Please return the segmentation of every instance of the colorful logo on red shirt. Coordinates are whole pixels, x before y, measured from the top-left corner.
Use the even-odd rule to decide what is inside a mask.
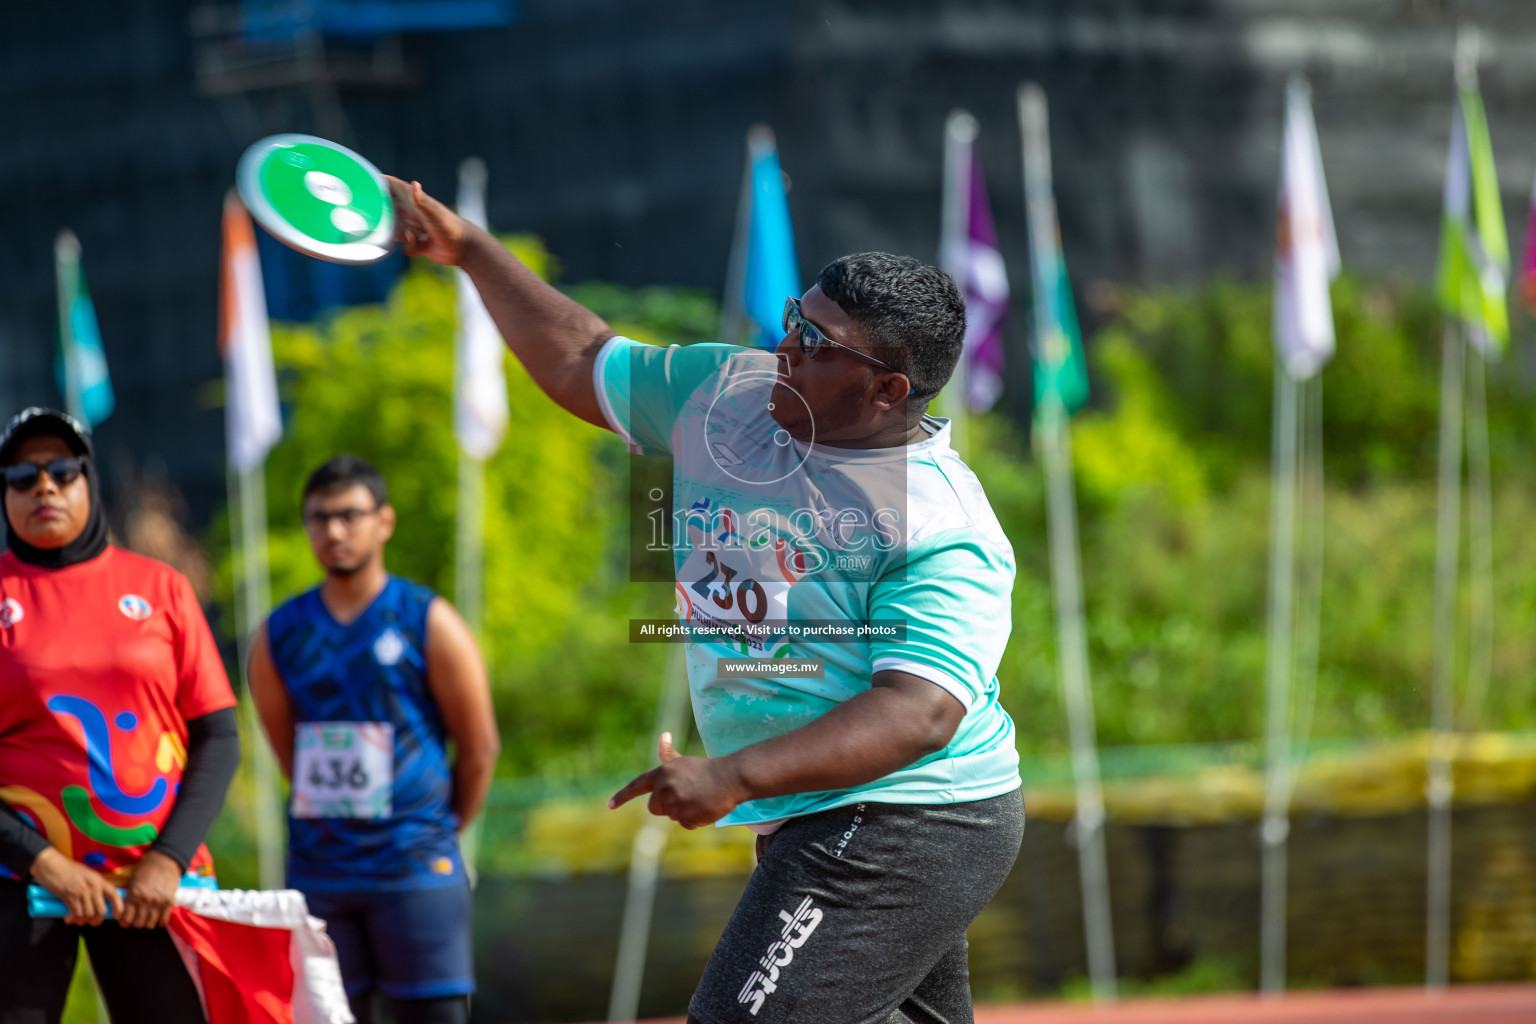
[[[118,608],[126,617],[136,621],[144,621],[153,614],[153,608],[147,600],[135,594],[126,594],[119,599]]]
[[[94,842],[117,847],[133,847],[153,842],[159,831],[153,822],[145,821],[126,827],[113,825],[102,818],[95,807],[96,801],[118,815],[129,816],[149,815],[159,810],[167,798],[173,796],[170,784],[164,776],[156,776],[148,789],[140,794],[125,792],[118,778],[118,765],[106,717],[94,702],[80,696],[60,694],[48,699],[47,707],[57,715],[66,715],[75,719],[83,733],[87,750],[90,786],[67,785],[61,793],[64,810],[75,829]],[[130,733],[138,729],[139,719],[132,711],[118,712],[113,722],[121,732]],[[104,857],[84,860],[91,867],[100,867],[106,862]]]
[[[24,618],[24,612],[20,604],[15,599],[7,598],[0,602],[0,628],[9,629]]]

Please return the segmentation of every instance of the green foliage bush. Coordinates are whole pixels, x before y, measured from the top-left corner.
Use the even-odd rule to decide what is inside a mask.
[[[1116,295],[1109,323],[1089,344],[1097,400],[1073,425],[1092,678],[1102,745],[1249,739],[1261,735],[1272,373],[1268,287],[1220,283],[1195,291],[1124,291]],[[1441,327],[1428,292],[1344,279],[1334,293],[1339,352],[1322,377],[1326,479],[1320,673],[1311,731],[1316,735],[1385,736],[1427,727]],[[1536,609],[1536,546],[1524,527],[1536,490],[1523,450],[1534,429],[1530,390],[1516,354],[1488,366],[1488,411],[1494,482],[1495,656],[1489,697],[1482,709],[1464,705],[1466,723],[1494,729],[1536,726],[1536,644],[1527,625]],[[1013,636],[999,679],[1026,751],[1049,752],[1064,747],[1064,717],[1057,697],[1042,481],[1015,428],[989,416],[972,460],[1015,546],[1021,570],[1015,592]]]

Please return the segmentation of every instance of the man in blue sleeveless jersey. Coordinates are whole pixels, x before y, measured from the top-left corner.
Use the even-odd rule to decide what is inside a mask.
[[[600,318],[536,277],[495,239],[412,186],[394,180],[397,230],[409,253],[464,268],[512,351],[551,399],[574,416],[616,432],[636,453],[672,457],[676,625],[689,636],[687,663],[694,715],[709,757],[680,756],[663,734],[656,766],[616,793],[609,806],[649,793],[649,809],[689,827],[737,823],[757,830],[759,861],[689,1005],[695,1024],[971,1024],[966,928],[1006,879],[1022,840],[1023,812],[1013,722],[1000,704],[997,671],[1010,630],[1014,555],[978,481],[949,444],[949,424],[926,411],[957,365],[965,329],[965,306],[950,277],[907,256],[862,252],[831,262],[804,295],[785,297],[782,340],[773,353],[717,344],[660,347],[617,337]]]
[[[396,523],[382,476],[364,460],[342,454],[312,472],[303,495],[304,525],[314,554],[327,573],[324,583],[275,609],[253,640],[249,670],[252,694],[275,755],[291,783],[288,884],[306,894],[311,912],[327,921],[354,1014],[362,1024],[376,1021],[376,994],[389,998],[395,1024],[465,1024],[474,986],[470,930],[470,893],[456,837],[480,810],[490,784],[500,745],[484,666],[471,632],[450,604],[425,587],[386,573],[382,553]],[[446,745],[451,738],[457,751],[450,761]]]

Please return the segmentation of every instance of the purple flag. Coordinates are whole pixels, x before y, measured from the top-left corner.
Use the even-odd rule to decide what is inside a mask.
[[[1009,286],[979,160],[973,142],[968,153],[970,166],[965,247],[959,282],[967,309],[967,326],[964,345],[966,401],[970,411],[982,412],[991,408],[1002,394],[1004,362],[1002,329],[1009,305]]]

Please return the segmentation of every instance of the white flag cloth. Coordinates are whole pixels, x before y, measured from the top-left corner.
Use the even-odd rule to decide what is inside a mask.
[[[259,466],[281,435],[282,429],[264,288],[251,218],[232,191],[224,205],[220,345],[225,361],[228,460],[237,471],[244,472]]]
[[[1273,305],[1273,333],[1276,347],[1288,372],[1297,380],[1309,378],[1325,365],[1335,352],[1335,338],[1329,286],[1340,270],[1340,257],[1307,86],[1297,80],[1288,87],[1281,163]]]
[[[509,416],[506,382],[503,368],[504,344],[474,285],[462,270],[457,273],[457,331],[455,345],[454,418],[456,438],[463,452],[478,461],[486,461],[500,449],[507,431]],[[487,226],[485,203],[486,169],[477,157],[463,161],[459,173],[458,214],[481,229]]]
[[[210,1024],[287,1024],[352,1024],[355,1019],[349,1007],[334,945],[326,934],[324,922],[310,915],[303,894],[293,890],[261,891],[204,889],[180,887],[169,930],[196,986]]]

